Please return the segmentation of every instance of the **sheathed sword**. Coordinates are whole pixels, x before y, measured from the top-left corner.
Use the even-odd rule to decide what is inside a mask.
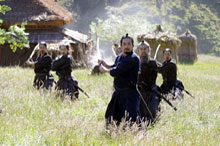
[[[89,98],[90,98],[88,94],[81,88],[77,85],[74,84],[74,88],[75,87],[83,93],[84,93],[84,95],[88,97]],[[54,83],[57,84],[57,83],[54,79]]]
[[[184,91],[190,96],[193,98],[195,98],[192,94],[180,86],[176,85],[177,87]]]
[[[159,98],[161,98],[168,104],[176,111],[178,109],[174,106],[173,105],[167,98],[166,98],[162,95],[161,94],[156,88],[152,88],[152,89],[156,94]],[[142,81],[141,83],[146,87],[147,87],[147,84],[146,83]]]
[[[83,95],[86,95],[89,99],[90,97],[89,96],[83,89],[76,85],[73,85],[83,93],[85,94]]]
[[[142,101],[147,112],[149,114],[152,121],[153,123],[154,121],[154,119],[151,112],[150,111],[147,105],[147,104],[144,99],[138,88],[137,87],[137,91],[139,95],[139,96]]]
[[[166,103],[167,101],[167,105],[168,103],[176,112],[177,110],[178,109],[174,106],[173,105],[171,102],[162,95],[161,96],[160,92],[155,89],[152,91],[155,91],[156,95],[163,99]]]

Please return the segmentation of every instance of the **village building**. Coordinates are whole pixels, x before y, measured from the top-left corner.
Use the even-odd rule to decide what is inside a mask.
[[[87,46],[87,42],[88,38],[87,35],[82,34],[76,31],[72,30],[66,28],[66,25],[71,23],[73,20],[71,13],[66,10],[53,0],[7,0],[1,2],[1,5],[5,5],[10,6],[12,10],[8,12],[4,15],[0,13],[0,19],[2,19],[3,23],[0,28],[8,29],[10,26],[15,24],[20,25],[24,22],[27,23],[25,27],[26,28],[25,32],[29,34],[28,36],[30,44],[30,48],[18,49],[13,53],[7,41],[4,45],[0,45],[0,66],[12,66],[16,65],[23,66],[27,60],[37,44],[42,41],[45,41],[48,45],[49,54],[54,58],[59,54],[58,46],[62,42],[67,42],[71,45],[72,53],[73,57],[77,63],[85,66],[88,64],[86,52]],[[35,59],[37,55],[37,50],[34,57]]]
[[[197,37],[193,34],[191,32],[188,28],[183,34],[179,36],[179,38],[182,42],[182,43],[179,49],[178,50],[178,56],[179,62],[184,63],[193,63],[198,60],[197,53]]]
[[[139,43],[140,42],[144,40],[149,43],[149,44],[151,48],[151,57],[154,58],[155,53],[158,47],[159,44],[160,46],[158,52],[155,59],[156,59],[161,62],[163,61],[163,50],[167,49],[165,48],[170,48],[172,52],[172,56],[177,62],[178,60],[178,56],[177,51],[178,49],[181,45],[181,40],[173,34],[172,33],[163,31],[160,25],[157,25],[156,29],[154,31],[139,35],[138,35],[137,39]]]

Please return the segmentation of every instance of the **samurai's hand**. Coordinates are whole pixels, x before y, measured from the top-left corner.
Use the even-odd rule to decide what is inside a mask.
[[[104,61],[102,60],[98,60],[99,67],[100,66],[101,66]]]
[[[157,90],[157,86],[155,85],[154,85],[150,88],[154,91]]]
[[[28,59],[26,62],[26,64],[30,65],[34,65],[35,63],[32,59]]]
[[[160,61],[155,60],[158,67],[162,67],[162,63],[158,62]]]
[[[107,68],[110,66],[106,63],[106,62],[102,60],[98,60],[98,63],[100,67],[101,65]]]

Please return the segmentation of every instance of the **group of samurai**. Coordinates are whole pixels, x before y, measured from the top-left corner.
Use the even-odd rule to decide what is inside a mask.
[[[134,39],[127,34],[120,39],[120,47],[116,44],[114,44],[115,54],[117,56],[113,65],[109,65],[103,60],[98,60],[98,64],[100,72],[109,73],[114,79],[114,91],[106,110],[105,117],[107,126],[115,122],[118,126],[122,121],[122,119],[131,123],[137,123],[139,124],[143,121],[149,124],[155,121],[160,111],[160,106],[161,96],[165,96],[169,94],[173,95],[173,99],[179,96],[182,97],[182,91],[184,87],[181,81],[177,80],[177,66],[175,61],[172,57],[172,51],[168,48],[163,51],[163,55],[164,59],[163,63],[158,62],[150,57],[151,47],[147,42],[143,41],[138,45],[136,51],[134,51]],[[53,62],[47,51],[47,45],[44,41],[39,44],[39,55],[35,61],[31,60],[28,60],[28,64],[32,64],[34,67],[35,76],[33,85],[38,89],[43,88],[50,91],[55,83],[55,89],[63,96],[68,95],[73,100],[79,97],[78,83],[72,74],[73,64],[73,59],[69,52],[70,48],[68,44],[60,44],[59,49],[62,56],[58,56]],[[156,80],[159,72],[162,76],[163,82],[160,87],[156,85]],[[59,79],[56,83],[50,71],[55,71],[59,78]]]
[[[52,58],[48,55],[47,50],[47,45],[44,41],[39,44],[39,55],[36,60],[37,61],[28,60],[27,64],[30,64],[34,66],[35,77],[34,80],[33,86],[37,88],[37,89],[44,88],[50,91],[55,83],[56,85],[55,89],[58,90],[61,96],[69,95],[72,101],[74,98],[78,98],[79,93],[78,88],[78,83],[76,79],[72,76],[73,64],[73,59],[69,52],[70,49],[68,44],[60,44],[59,48],[61,55],[56,58],[52,63]],[[59,78],[58,82],[55,82],[54,78],[51,73],[51,71],[55,71],[57,75]]]
[[[111,99],[109,104],[108,104],[105,116],[107,126],[115,121],[117,126],[122,122],[122,118],[131,123],[140,123],[143,121],[148,123],[152,123],[155,121],[160,110],[160,102],[162,97],[167,100],[164,96],[169,94],[173,95],[173,100],[177,97],[182,97],[182,90],[184,90],[184,87],[181,81],[177,79],[177,66],[175,61],[172,57],[172,51],[168,48],[163,51],[164,61],[162,64],[157,61],[152,59],[150,56],[151,49],[149,44],[143,40],[137,47],[137,49],[134,53],[134,39],[127,34],[122,37],[120,43],[120,48],[114,44],[114,50],[120,49],[117,51],[115,51],[117,56],[113,65],[108,65],[104,60],[99,60],[100,68],[101,72],[108,72],[114,79],[114,91]],[[156,81],[158,73],[162,74],[163,79],[163,83],[160,87],[156,85]]]

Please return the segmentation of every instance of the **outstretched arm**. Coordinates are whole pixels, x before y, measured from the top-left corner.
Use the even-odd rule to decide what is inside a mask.
[[[110,69],[106,68],[101,65],[100,66],[99,68],[101,72],[108,73],[110,72]]]
[[[108,69],[109,69],[113,66],[107,64],[106,62],[102,60],[98,60],[98,63],[101,67],[101,65]]]

